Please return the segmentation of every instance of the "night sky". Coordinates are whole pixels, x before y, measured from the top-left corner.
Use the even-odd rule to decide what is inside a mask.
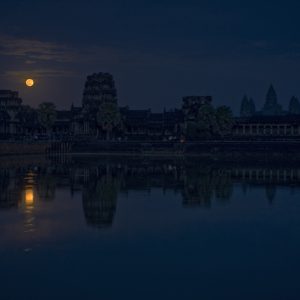
[[[0,89],[9,89],[18,90],[25,104],[36,105],[44,101],[52,101],[60,108],[69,108],[72,102],[76,105],[80,104],[86,75],[96,72],[111,72],[115,77],[120,105],[128,105],[133,108],[151,108],[156,111],[180,106],[182,96],[191,95],[213,95],[214,103],[230,105],[237,113],[242,96],[246,93],[254,98],[258,108],[262,107],[268,86],[272,82],[285,109],[292,94],[300,97],[300,37],[299,30],[300,26],[299,1],[268,1],[264,0],[242,1],[205,1],[153,0],[125,1],[118,0],[98,1],[32,1],[2,0],[1,4],[0,17]],[[31,77],[36,80],[35,88],[25,88],[24,80]]]

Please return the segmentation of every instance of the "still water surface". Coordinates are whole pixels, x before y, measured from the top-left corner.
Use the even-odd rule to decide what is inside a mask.
[[[300,165],[287,166],[279,163],[238,163],[233,164],[193,160],[125,159],[113,159],[77,157],[51,159],[37,158],[24,159],[20,158],[0,162],[0,299],[300,299]]]

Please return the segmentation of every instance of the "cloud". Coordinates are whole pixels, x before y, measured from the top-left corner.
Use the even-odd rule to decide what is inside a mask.
[[[34,64],[37,62],[32,60],[31,60],[27,60],[26,59],[25,64]]]
[[[268,42],[269,41],[263,40],[255,40],[250,42],[249,41],[249,46],[251,46],[255,48],[264,49],[266,49],[271,46],[270,45]]]
[[[26,38],[18,38],[11,36],[0,34],[0,57],[2,65],[2,69],[0,72],[0,77],[7,77],[24,78],[28,76],[31,76],[35,78],[48,77],[75,77],[74,65],[83,58],[81,52],[70,46],[52,42]]]
[[[0,49],[0,55],[22,57],[24,57],[28,63],[28,61],[32,62],[37,60],[42,61],[67,62],[71,62],[75,60],[78,55],[75,50],[67,46],[51,42],[47,42],[33,39],[10,37],[12,36],[1,35],[0,38],[1,42]]]
[[[35,78],[48,77],[70,77],[75,76],[75,73],[71,71],[65,70],[52,69],[48,68],[50,69],[34,69],[29,71],[19,70],[15,70],[7,71],[1,74],[0,76],[9,77],[25,78],[29,76],[29,75]]]

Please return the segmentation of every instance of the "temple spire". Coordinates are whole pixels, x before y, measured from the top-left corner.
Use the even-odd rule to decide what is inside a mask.
[[[279,115],[282,113],[282,109],[280,105],[278,104],[277,99],[277,94],[272,84],[271,84],[266,95],[265,103],[263,109],[263,114],[266,115]]]

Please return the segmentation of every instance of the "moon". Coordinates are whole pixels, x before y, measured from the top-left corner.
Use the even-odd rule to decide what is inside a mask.
[[[26,83],[26,86],[31,87],[34,85],[34,80],[32,79],[27,79],[25,83]]]

